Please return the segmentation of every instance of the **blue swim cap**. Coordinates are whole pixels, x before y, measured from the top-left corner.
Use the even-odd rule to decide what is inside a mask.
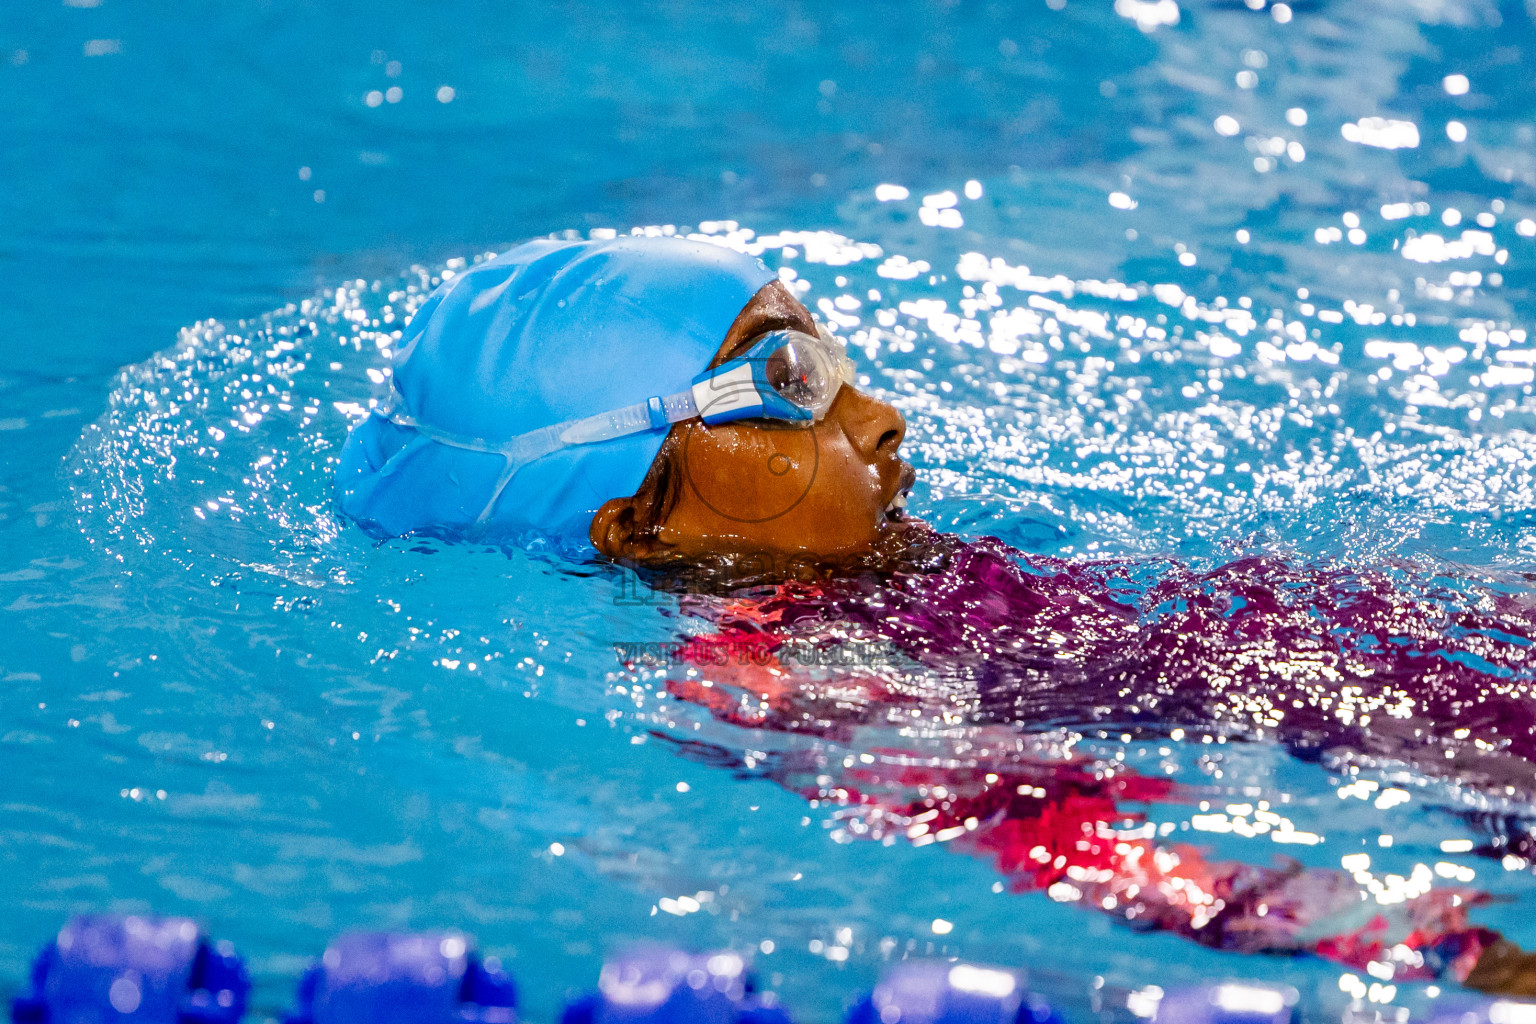
[[[376,411],[353,429],[340,455],[336,486],[340,509],[377,537],[422,533],[452,539],[524,543],[541,536],[574,553],[592,553],[588,535],[592,516],[604,502],[636,492],[666,437],[666,428],[563,449],[521,467],[498,496],[495,492],[507,462],[498,454],[444,444],[403,423],[417,422],[437,435],[481,439],[494,446],[524,432],[683,391],[714,357],[735,318],[761,288],[777,278],[759,260],[713,244],[666,237],[621,237],[610,241],[530,241],[446,281],[426,301],[408,324],[392,364],[398,423]]]

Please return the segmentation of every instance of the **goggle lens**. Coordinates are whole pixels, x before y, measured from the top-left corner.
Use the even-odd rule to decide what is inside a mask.
[[[823,354],[796,338],[769,354],[765,367],[767,380],[779,395],[796,406],[813,411],[825,403],[831,386]]]
[[[851,380],[851,363],[830,335],[814,336],[796,331],[786,331],[786,341],[768,355],[764,368],[767,381],[781,397],[800,408],[811,411],[819,421],[830,408],[842,384]]]

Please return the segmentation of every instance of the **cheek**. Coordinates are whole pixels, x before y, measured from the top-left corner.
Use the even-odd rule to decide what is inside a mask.
[[[740,524],[766,524],[794,514],[815,490],[824,466],[823,440],[815,430],[788,428],[727,427],[710,429],[695,425],[686,433],[680,456],[686,484],[697,500],[723,520]]]
[[[883,512],[883,488],[877,471],[855,452],[841,435],[834,439],[823,439],[820,449],[820,461],[813,487],[804,504],[830,516],[835,515],[840,524],[850,527],[866,526]]]

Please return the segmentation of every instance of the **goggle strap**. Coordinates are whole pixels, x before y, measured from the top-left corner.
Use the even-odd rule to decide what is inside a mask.
[[[646,401],[616,410],[546,428],[557,431],[563,443],[567,445],[593,443],[633,434],[662,429],[671,424],[698,416],[698,411],[691,390],[664,397],[654,396]]]
[[[657,397],[616,410],[548,426],[524,433],[498,443],[441,430],[416,419],[400,408],[398,401],[378,410],[378,414],[398,426],[408,428],[429,439],[456,448],[504,456],[514,472],[523,465],[568,446],[594,443],[653,430],[697,416],[698,412],[691,390],[669,396]]]

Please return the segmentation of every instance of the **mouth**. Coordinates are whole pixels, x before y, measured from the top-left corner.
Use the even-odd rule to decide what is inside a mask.
[[[902,466],[895,492],[884,509],[884,516],[888,522],[898,522],[905,518],[905,511],[908,501],[909,493],[915,482],[916,474],[914,467],[909,463],[902,461]]]

